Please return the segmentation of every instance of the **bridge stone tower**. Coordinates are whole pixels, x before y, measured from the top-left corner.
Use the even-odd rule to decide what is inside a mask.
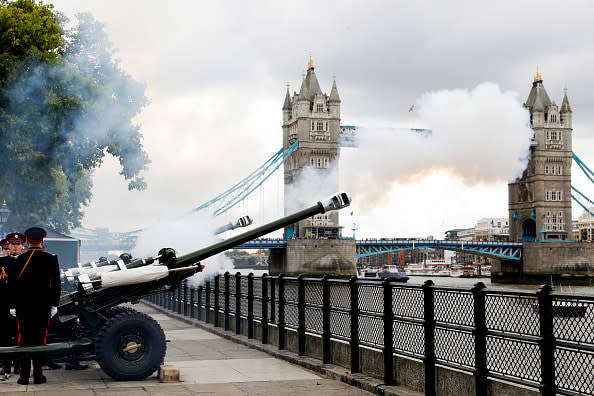
[[[291,97],[288,87],[282,109],[283,113],[283,147],[285,151],[299,139],[299,146],[288,159],[285,163],[284,172],[285,198],[285,212],[291,209],[291,205],[303,197],[297,196],[302,193],[296,186],[300,182],[307,182],[299,179],[304,177],[304,168],[309,167],[308,174],[315,174],[324,181],[323,191],[319,191],[321,200],[323,194],[331,194],[338,191],[338,173],[340,118],[340,108],[341,102],[336,85],[334,80],[329,96],[321,91],[311,58],[310,59],[307,72],[302,82],[300,91]],[[334,211],[328,214],[318,215],[286,228],[286,238],[340,238],[341,231],[338,212]],[[336,177],[326,177],[324,176],[336,175]]]
[[[283,148],[286,150],[299,140],[299,146],[286,161],[284,171],[285,213],[300,209],[296,201],[311,205],[311,200],[323,199],[338,191],[338,171],[341,100],[334,80],[329,96],[321,91],[311,58],[299,92],[291,96],[287,87],[283,108]],[[269,270],[271,274],[285,273],[291,274],[308,273],[347,274],[354,275],[356,271],[356,248],[355,241],[351,239],[341,239],[341,227],[337,210],[326,214],[318,215],[287,227],[285,231],[287,249],[270,249]],[[313,190],[313,196],[307,197],[307,190]],[[316,182],[307,176],[316,175]]]
[[[510,241],[521,242],[528,242],[540,240],[571,240],[572,224],[571,190],[572,141],[572,113],[566,91],[560,108],[549,97],[543,85],[542,76],[537,72],[525,106],[530,112],[530,120],[534,135],[529,164],[521,177],[508,185],[509,201],[509,229]]]

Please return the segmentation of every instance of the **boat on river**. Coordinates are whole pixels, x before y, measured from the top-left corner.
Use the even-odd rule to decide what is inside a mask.
[[[445,259],[428,259],[421,263],[413,263],[409,264],[406,268],[406,274],[410,276],[443,276],[445,277],[450,276],[450,266]]]
[[[377,271],[367,271],[363,272],[365,269],[359,272],[359,278],[363,278],[369,280],[381,280],[388,279],[392,281],[399,282],[406,282],[410,279],[405,272],[400,269],[395,265],[384,265]]]

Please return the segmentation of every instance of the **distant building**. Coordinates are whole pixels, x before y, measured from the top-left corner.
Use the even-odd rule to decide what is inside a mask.
[[[594,240],[594,218],[591,214],[586,211],[577,219],[577,234],[578,234],[576,239],[590,241]],[[590,212],[594,213],[594,206],[588,209]]]
[[[93,229],[81,227],[73,230],[70,234],[74,237],[80,239],[81,245],[80,261],[83,263],[96,260],[100,257],[114,257],[123,252],[130,252],[133,248],[136,241],[137,235],[130,233],[110,232],[108,228],[99,228]]]
[[[445,239],[450,240],[469,240],[467,241],[473,240],[473,238],[475,233],[475,229],[473,228],[464,228],[462,229],[455,229],[449,230],[445,232]]]
[[[566,91],[560,108],[549,97],[543,85],[542,76],[538,72],[534,79],[531,90],[524,106],[529,110],[531,126],[534,134],[528,165],[521,177],[508,184],[509,200],[509,230],[510,240],[514,242],[545,240],[564,240],[571,239],[571,222],[572,218],[571,195],[572,136],[572,113]]]
[[[473,240],[480,241],[504,241],[508,240],[509,234],[508,218],[481,218],[477,223],[474,229],[474,233]]]
[[[45,225],[37,225],[42,228],[48,233],[44,239],[43,249],[47,252],[57,255],[60,267],[60,268],[65,269],[75,267],[77,266],[80,259],[80,247],[81,243],[79,239],[64,235]]]

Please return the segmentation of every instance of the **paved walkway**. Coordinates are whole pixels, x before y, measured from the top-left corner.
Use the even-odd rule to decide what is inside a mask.
[[[310,371],[225,339],[155,311],[148,306],[139,304],[135,308],[150,315],[161,324],[169,341],[167,345],[166,364],[180,369],[181,383],[160,383],[156,377],[150,377],[143,381],[115,381],[108,376],[93,361],[89,370],[79,371],[45,371],[49,383],[41,385],[22,386],[17,384],[14,376],[6,381],[0,382],[0,395],[20,394],[24,392],[47,396],[54,395],[66,396],[109,395],[135,396],[146,395],[206,395],[210,394],[239,395],[302,395],[321,394],[325,396],[336,395],[372,395],[367,392],[338,381],[321,377]]]

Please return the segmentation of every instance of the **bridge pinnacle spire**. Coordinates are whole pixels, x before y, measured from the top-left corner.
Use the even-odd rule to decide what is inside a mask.
[[[313,64],[311,53],[310,52],[308,66],[308,70],[313,69],[314,69],[314,65]]]

